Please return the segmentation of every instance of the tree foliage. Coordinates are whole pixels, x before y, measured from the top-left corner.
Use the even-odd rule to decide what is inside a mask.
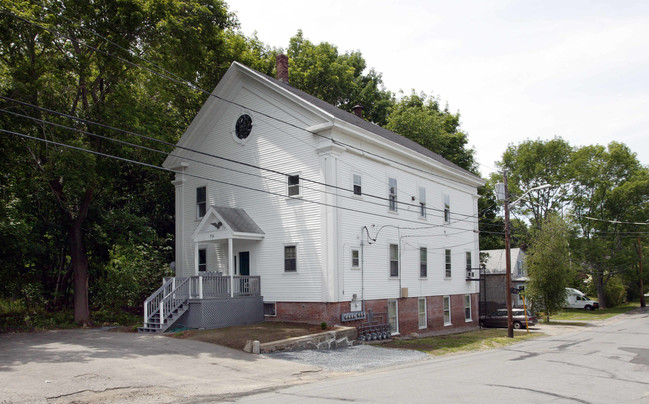
[[[476,171],[476,163],[474,159],[474,151],[468,148],[468,136],[460,128],[460,116],[458,112],[454,114],[449,111],[448,106],[441,107],[439,99],[422,93],[418,94],[413,91],[410,95],[404,96],[394,104],[389,114],[386,128],[408,138],[441,155],[450,161],[469,171]]]
[[[567,226],[557,214],[549,214],[543,223],[541,229],[535,232],[526,256],[526,265],[530,280],[526,288],[525,292],[536,308],[541,308],[546,312],[548,321],[551,314],[555,313],[563,307],[566,295],[566,289],[572,276],[570,271]]]
[[[7,99],[3,101],[2,127],[23,134],[102,153],[160,165],[164,155],[115,143],[92,134],[158,147],[141,139],[110,130],[107,126],[123,128],[175,143],[205,97],[202,93],[174,85],[150,70],[194,81],[200,86],[213,87],[230,63],[223,50],[227,41],[223,31],[237,23],[219,0],[167,1],[138,0],[81,2],[73,1],[45,1],[41,3],[16,0],[5,3],[0,19],[0,70],[4,73],[0,95],[103,124],[99,126],[53,114]],[[26,240],[45,239],[41,250],[37,241],[12,252],[26,254],[14,261],[17,272],[40,278],[46,298],[54,305],[67,303],[58,297],[71,289],[74,293],[75,322],[89,323],[88,283],[102,276],[102,262],[111,246],[91,229],[106,230],[106,218],[117,209],[138,218],[156,212],[169,216],[172,193],[167,176],[88,153],[5,134],[1,138],[7,170],[3,180],[3,208],[14,213],[1,227],[11,236],[23,231]],[[154,189],[162,192],[148,205],[133,200],[134,195],[143,195]],[[11,293],[21,293],[22,287],[17,283]],[[136,221],[120,231],[136,227],[142,221]],[[168,224],[157,228],[162,232],[172,229]],[[135,54],[148,59],[150,63],[137,58]],[[146,69],[137,68],[135,64],[146,65]]]
[[[649,214],[649,171],[639,163],[636,155],[624,144],[612,141],[608,146],[592,145],[573,147],[560,137],[547,141],[529,140],[516,145],[510,145],[504,154],[501,167],[510,171],[510,188],[514,194],[522,194],[526,190],[545,184],[550,184],[552,188],[530,192],[512,210],[531,217],[532,224],[537,228],[541,227],[544,219],[554,212],[561,212],[580,229],[570,240],[571,259],[579,264],[579,278],[593,283],[602,307],[607,305],[605,294],[608,281],[617,276],[626,280],[629,286],[639,283],[638,258],[635,249],[638,234],[643,238],[647,227],[636,224],[646,222]]]
[[[351,111],[353,106],[360,103],[364,108],[363,113],[365,119],[382,126],[386,124],[387,113],[393,102],[393,94],[384,89],[381,74],[372,69],[365,73],[367,67],[366,62],[360,51],[347,52],[340,55],[337,46],[324,42],[316,45],[304,37],[303,33],[300,29],[297,34],[290,39],[287,54],[289,58],[289,81],[291,85],[346,111]]]
[[[547,184],[551,185],[550,188],[532,191],[512,207],[512,211],[518,211],[524,214],[531,214],[533,225],[538,229],[550,212],[560,211],[569,201],[569,195],[571,188],[569,181],[570,175],[569,167],[573,152],[573,147],[560,137],[545,141],[541,140],[529,140],[516,145],[509,145],[503,155],[500,167],[509,172],[509,190],[511,195],[521,195],[528,190]]]

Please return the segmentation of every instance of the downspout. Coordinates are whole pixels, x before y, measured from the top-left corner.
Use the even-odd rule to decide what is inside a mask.
[[[361,235],[360,250],[361,258],[360,256],[361,262],[360,268],[361,270],[361,292],[362,310],[364,313],[365,309],[364,288],[364,250],[363,233],[363,229],[365,228],[361,228]]]

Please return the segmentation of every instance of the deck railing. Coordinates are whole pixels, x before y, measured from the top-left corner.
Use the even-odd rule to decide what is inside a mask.
[[[151,295],[144,303],[144,324],[158,312],[160,325],[164,323],[165,317],[177,309],[181,305],[186,302],[189,297],[189,285],[188,278],[166,278],[162,286]]]
[[[199,276],[193,276],[189,277],[190,286],[189,291],[190,298],[202,299],[205,298],[213,298],[247,296],[260,296],[260,276],[233,276],[232,283],[233,289],[231,294],[231,280],[229,276],[217,275],[201,275]]]

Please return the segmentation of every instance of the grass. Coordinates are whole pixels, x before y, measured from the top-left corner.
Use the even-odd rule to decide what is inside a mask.
[[[262,343],[276,341],[284,339],[318,333],[323,331],[320,324],[287,323],[281,322],[261,322],[255,324],[224,328],[207,330],[185,330],[168,335],[172,337],[195,340],[227,346],[236,349],[243,349],[247,340],[256,340]]]
[[[607,319],[617,315],[625,313],[641,306],[638,302],[630,302],[610,308],[593,310],[594,311],[588,311],[581,309],[565,309],[560,313],[551,316],[550,321],[554,320],[567,321],[590,321]],[[545,315],[542,315],[538,318],[543,319]]]
[[[529,334],[523,331],[515,331],[515,338],[507,338],[507,329],[483,329],[464,333],[420,338],[407,340],[394,340],[381,344],[381,346],[393,348],[410,349],[422,351],[434,356],[437,356],[461,352],[492,349],[513,344],[525,339],[533,338],[543,335],[539,333]]]

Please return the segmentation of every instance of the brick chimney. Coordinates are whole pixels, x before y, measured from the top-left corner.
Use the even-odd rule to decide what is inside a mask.
[[[363,106],[360,104],[358,104],[352,107],[352,109],[353,113],[357,116],[362,119],[363,117]]]
[[[288,56],[283,54],[276,55],[276,63],[277,79],[282,81],[286,83],[289,81],[288,76]]]

